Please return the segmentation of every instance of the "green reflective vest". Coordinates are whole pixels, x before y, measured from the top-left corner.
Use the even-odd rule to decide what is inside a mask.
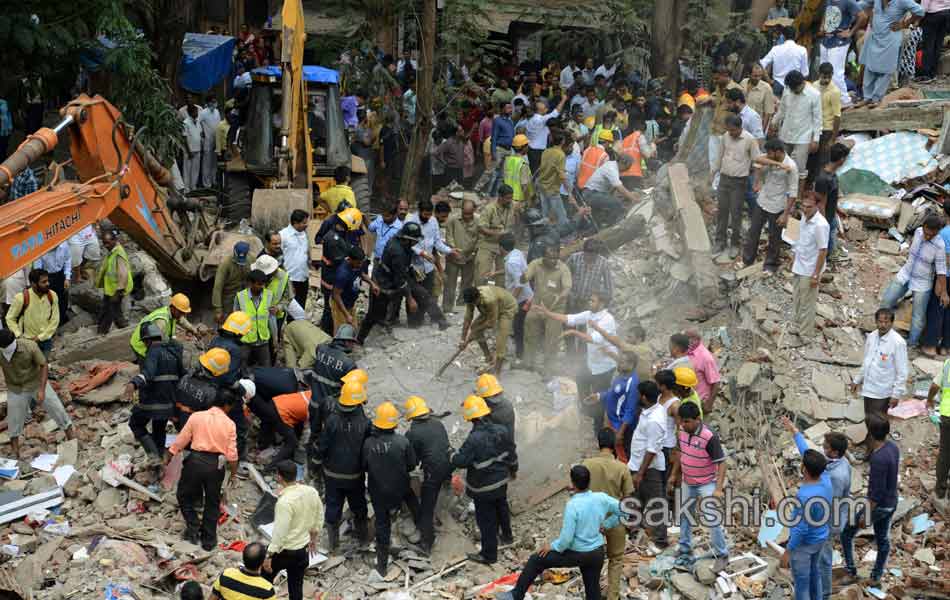
[[[106,296],[114,296],[118,289],[117,274],[117,262],[120,258],[126,262],[127,280],[125,284],[125,293],[128,294],[133,290],[133,283],[131,269],[127,254],[122,246],[118,242],[106,259],[102,264],[97,275],[97,287],[102,288]]]
[[[272,303],[272,293],[267,288],[263,289],[259,304],[256,308],[251,298],[249,288],[245,288],[238,293],[237,298],[240,310],[248,314],[252,322],[251,331],[240,339],[244,344],[261,344],[269,341],[271,336],[270,329],[270,316],[269,309]]]
[[[520,201],[525,199],[525,193],[522,186],[521,179],[521,173],[523,165],[527,162],[525,157],[520,155],[510,155],[505,159],[504,166],[504,183],[513,189],[513,200]]]
[[[265,288],[271,292],[274,303],[279,304],[284,296],[286,290],[289,284],[289,274],[283,269],[278,268]],[[279,310],[276,316],[281,319],[284,317],[284,310]]]
[[[141,338],[141,328],[147,323],[157,320],[165,320],[167,325],[163,335],[165,339],[173,339],[176,329],[176,323],[171,314],[169,306],[164,306],[153,311],[143,318],[134,329],[130,339],[130,344],[134,352],[140,357],[144,359],[147,352],[147,348],[146,344]]]
[[[950,417],[950,360],[945,360],[943,367],[941,381],[941,398],[939,406],[939,412],[942,417]]]

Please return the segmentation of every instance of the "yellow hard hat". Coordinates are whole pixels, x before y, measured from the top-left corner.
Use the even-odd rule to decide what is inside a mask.
[[[368,382],[368,372],[361,368],[358,368],[350,371],[340,378],[343,383],[357,382],[364,387]]]
[[[474,419],[486,416],[491,412],[484,399],[478,396],[470,395],[465,400],[463,403],[463,416],[466,421],[470,421]]]
[[[351,207],[343,210],[337,215],[345,224],[348,230],[355,230],[359,228],[362,223],[362,214],[359,209]]]
[[[379,429],[388,430],[394,429],[398,424],[399,414],[397,408],[390,402],[385,402],[377,407],[373,421],[373,425]]]
[[[589,116],[584,119],[583,123],[588,129],[592,129],[594,128],[596,124],[596,120],[594,116]]]
[[[404,405],[405,417],[408,420],[424,415],[428,414],[430,411],[424,399],[418,396],[411,396],[406,401]]]
[[[367,397],[365,387],[361,384],[357,382],[347,382],[342,387],[339,402],[342,406],[357,406],[366,402]]]
[[[228,372],[230,366],[231,358],[229,352],[222,348],[212,348],[199,357],[199,363],[215,376],[219,376]]]
[[[697,385],[698,381],[697,377],[693,369],[688,367],[678,367],[672,370],[675,378],[675,384],[691,388],[695,387]]]
[[[190,300],[185,294],[177,293],[172,296],[169,304],[181,312],[187,314],[191,312]]]
[[[523,134],[519,134],[514,136],[512,143],[512,147],[516,148],[520,148],[528,145],[529,141],[527,136]]]
[[[486,373],[479,376],[475,384],[475,393],[482,398],[494,396],[503,392],[503,389],[495,376],[488,373]]]
[[[229,314],[222,326],[221,329],[242,337],[250,332],[252,327],[252,321],[249,315],[242,311],[236,311]]]
[[[606,129],[602,129],[599,133],[598,140],[602,142],[614,142],[614,137],[611,130]]]

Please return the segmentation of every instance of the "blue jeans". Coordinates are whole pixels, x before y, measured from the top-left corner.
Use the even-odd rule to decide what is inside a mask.
[[[944,308],[936,294],[932,294],[929,301],[926,316],[926,328],[921,340],[921,345],[927,347],[935,347],[939,345],[945,349],[950,349],[950,308]],[[934,284],[936,287],[936,278]]]
[[[563,226],[569,222],[564,205],[559,190],[552,194],[543,191],[540,193],[541,199],[541,213],[545,220],[548,220],[549,215],[553,212],[557,218],[558,225]]]
[[[684,506],[689,499],[696,498],[697,503],[692,513],[696,515],[696,521],[701,524],[702,520],[699,515],[698,499],[712,496],[716,487],[715,482],[699,485],[689,485],[684,482],[681,488],[681,500]],[[684,555],[692,552],[692,535],[691,531],[692,523],[686,514],[680,514],[680,523],[679,552]],[[712,547],[716,557],[728,557],[728,551],[723,526],[719,524],[711,527],[711,535]],[[707,509],[702,513],[707,521],[711,521],[715,513]]]
[[[820,556],[825,543],[819,543],[800,546],[790,552],[790,565],[794,586],[794,600],[819,600],[822,596],[822,583],[819,565]]]
[[[911,327],[907,343],[908,346],[917,346],[926,322],[927,307],[931,294],[931,290],[913,292],[913,303]],[[908,291],[908,283],[900,283],[896,279],[892,279],[883,292],[881,299],[880,307],[894,309]]]
[[[832,219],[828,220],[829,226],[829,239],[827,257],[831,257],[836,247],[836,236],[840,223],[837,214],[835,214]]]
[[[878,507],[872,510],[870,521],[874,532],[874,536],[877,547],[877,556],[871,574],[872,579],[878,579],[882,576],[890,548],[889,531],[895,507]],[[859,529],[857,525],[864,515],[864,509],[860,509],[856,515],[855,524],[846,525],[841,535],[841,541],[847,572],[855,576],[857,572],[854,560],[853,540]]]
[[[832,587],[833,543],[836,535],[832,532],[823,546],[819,556],[819,568],[821,575],[821,596],[826,600],[831,596]]]

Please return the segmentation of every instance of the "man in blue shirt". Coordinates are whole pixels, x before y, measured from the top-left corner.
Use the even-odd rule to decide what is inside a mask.
[[[818,34],[821,40],[820,49],[820,63],[829,62],[834,67],[833,82],[841,92],[841,107],[850,106],[851,100],[845,81],[845,67],[854,31],[852,28],[861,10],[857,0],[825,0],[823,24]]]
[[[628,462],[628,451],[633,433],[636,427],[639,410],[639,394],[638,390],[639,378],[636,372],[638,361],[637,355],[631,352],[622,352],[619,357],[618,364],[619,375],[612,382],[609,388],[591,395],[588,400],[595,402],[599,400],[608,419],[610,428],[616,432],[617,443],[616,448],[617,458],[623,462]]]
[[[822,451],[827,461],[825,469],[820,479],[832,489],[832,499],[850,499],[852,470],[846,455],[848,447],[848,437],[839,432],[830,432],[824,436]],[[840,535],[843,525],[849,518],[849,506],[842,501],[838,509],[839,514],[837,520],[830,521],[828,538],[820,554],[819,563],[822,585],[822,597],[827,600],[831,594],[833,547],[835,539]],[[794,425],[788,417],[783,417],[782,422],[784,428],[793,435],[796,446],[802,455],[810,449],[804,436]]]
[[[791,527],[789,540],[781,561],[782,568],[791,568],[794,587],[794,600],[819,600],[822,596],[822,587],[820,571],[820,556],[829,534],[829,511],[831,510],[832,490],[827,480],[822,478],[827,462],[820,452],[810,449],[803,453],[802,469],[803,481],[796,495],[797,503],[792,515],[792,520],[795,524]],[[803,510],[808,510],[808,515],[804,514]]]
[[[571,487],[574,494],[565,507],[562,528],[558,538],[531,556],[522,571],[513,590],[496,594],[496,600],[523,600],[528,588],[543,571],[548,568],[579,567],[584,584],[586,600],[600,600],[600,575],[604,560],[604,536],[600,532],[617,526],[622,515],[619,500],[601,492],[589,491],[591,477],[589,469],[582,465],[575,465],[570,470]]]
[[[856,582],[857,572],[854,560],[853,540],[859,530],[871,524],[877,548],[877,556],[870,575],[870,585],[879,586],[890,548],[889,531],[898,500],[898,477],[900,458],[900,450],[893,442],[888,440],[890,429],[889,421],[876,415],[870,415],[867,420],[867,428],[870,439],[870,466],[867,496],[870,506],[870,515],[864,506],[858,509],[855,523],[846,525],[841,535],[841,542],[848,575],[847,582],[841,581],[842,585]]]
[[[494,120],[492,126],[490,148],[495,170],[489,190],[489,195],[493,197],[497,195],[497,189],[502,180],[501,168],[505,159],[511,152],[511,146],[515,133],[515,128],[512,118],[513,107],[510,102],[505,104],[500,108],[498,116]]]
[[[334,331],[338,330],[341,325],[348,323],[357,328],[356,317],[354,307],[360,292],[359,284],[360,278],[371,286],[374,294],[378,292],[378,285],[362,272],[365,259],[365,254],[359,246],[351,246],[347,251],[346,257],[336,268],[334,276],[331,300],[331,310]]]
[[[374,264],[374,268],[380,259],[387,244],[399,231],[402,227],[403,223],[397,216],[396,211],[396,206],[387,204],[382,208],[382,213],[373,220],[368,227],[369,231],[376,235],[373,258]]]

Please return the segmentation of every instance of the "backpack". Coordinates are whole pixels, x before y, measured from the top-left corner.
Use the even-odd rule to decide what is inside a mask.
[[[29,292],[32,288],[28,287],[23,290],[23,303],[19,313],[14,320],[19,321],[26,311],[29,306],[30,300],[30,296]],[[53,312],[52,304],[53,305],[54,298],[52,290],[47,290],[47,297],[50,303],[50,312],[47,318],[52,318]]]

